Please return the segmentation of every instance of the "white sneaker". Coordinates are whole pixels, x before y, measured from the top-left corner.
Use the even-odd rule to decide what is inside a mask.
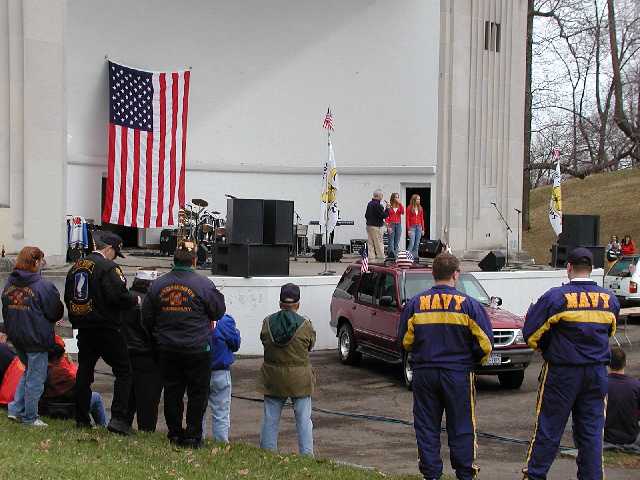
[[[48,424],[39,419],[36,419],[34,422],[26,424],[26,425],[36,427],[48,427]]]
[[[14,422],[21,422],[21,419],[14,415],[10,414],[6,417],[10,420]]]

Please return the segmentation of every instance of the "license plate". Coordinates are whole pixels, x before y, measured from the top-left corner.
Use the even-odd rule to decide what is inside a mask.
[[[610,286],[611,289],[619,289],[620,287],[620,285],[616,283],[611,283]]]
[[[501,358],[501,354],[497,353],[492,353],[487,364],[489,366],[496,365],[500,365],[502,361]]]

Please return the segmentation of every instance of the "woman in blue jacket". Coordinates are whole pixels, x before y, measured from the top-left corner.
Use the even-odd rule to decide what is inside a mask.
[[[234,360],[234,352],[238,351],[241,342],[240,333],[236,327],[235,320],[230,315],[226,314],[217,321],[211,333],[209,342],[211,354],[211,376],[208,402],[212,412],[212,432],[214,441],[228,443],[229,439],[231,395],[232,391],[230,367]]]
[[[16,349],[18,356],[27,368],[18,385],[14,400],[8,407],[8,418],[31,426],[44,427],[48,425],[38,418],[38,403],[43,392],[47,376],[48,350],[54,346],[54,324],[63,317],[64,309],[57,288],[49,281],[42,278],[40,271],[45,264],[44,253],[38,247],[24,247],[18,256],[14,270],[10,275],[2,293],[2,310],[7,336]]]

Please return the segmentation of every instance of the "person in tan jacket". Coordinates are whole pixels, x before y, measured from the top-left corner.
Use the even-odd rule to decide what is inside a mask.
[[[297,285],[289,283],[281,286],[280,299],[280,310],[264,319],[260,336],[264,349],[264,361],[261,369],[259,390],[264,394],[264,414],[261,433],[260,447],[264,449],[276,451],[280,419],[283,406],[288,398],[292,400],[295,414],[299,451],[301,455],[313,456],[313,427],[311,419],[312,404],[311,399],[314,389],[315,378],[310,364],[309,353],[316,342],[316,333],[310,320],[303,317],[297,313],[300,303],[300,290]]]

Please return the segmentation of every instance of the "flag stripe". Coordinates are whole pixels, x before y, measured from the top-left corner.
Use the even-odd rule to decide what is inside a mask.
[[[154,182],[153,181],[153,146],[154,136],[153,132],[147,132],[146,151],[146,181],[145,200],[144,223],[144,227],[148,228],[151,224],[151,201]]]
[[[114,158],[115,150],[114,146],[115,140],[115,127],[113,124],[109,124],[108,135],[108,170],[106,186],[106,193],[104,201],[104,206],[102,220],[105,223],[109,223],[111,217],[113,202],[113,193],[114,187],[113,183],[114,177],[114,165],[115,161]]]
[[[122,126],[115,126],[114,151],[114,177],[113,181],[114,189],[114,201],[111,215],[108,223],[117,224],[118,220],[120,205],[120,183],[121,169],[120,167],[121,163],[120,159],[121,155],[121,144]]]
[[[179,75],[176,73],[172,73],[172,95],[171,136],[170,159],[170,195],[168,216],[169,214],[168,224],[173,226],[174,212],[173,210],[175,201],[176,188],[176,134],[177,126],[178,104],[178,89]]]
[[[166,76],[163,72],[159,77],[160,93],[159,91],[160,109],[160,121],[159,156],[158,188],[157,203],[157,213],[156,226],[160,228],[163,224],[164,195],[165,173],[165,154],[166,132]]]
[[[184,72],[184,88],[182,100],[183,101],[182,110],[182,153],[179,188],[179,204],[180,208],[184,208],[185,204],[185,184],[186,180],[185,176],[186,164],[186,149],[187,127],[188,99],[189,95],[190,75],[190,71],[188,70]]]
[[[132,202],[131,213],[131,227],[137,227],[137,218],[139,197],[140,163],[140,130],[134,129],[134,136],[133,177],[132,179],[133,183],[131,195]]]
[[[124,223],[126,204],[126,184],[128,160],[128,147],[127,134],[128,128],[124,127],[121,129],[120,142],[121,151],[120,160],[120,172],[121,170],[120,178],[119,205],[118,224],[122,225]]]

